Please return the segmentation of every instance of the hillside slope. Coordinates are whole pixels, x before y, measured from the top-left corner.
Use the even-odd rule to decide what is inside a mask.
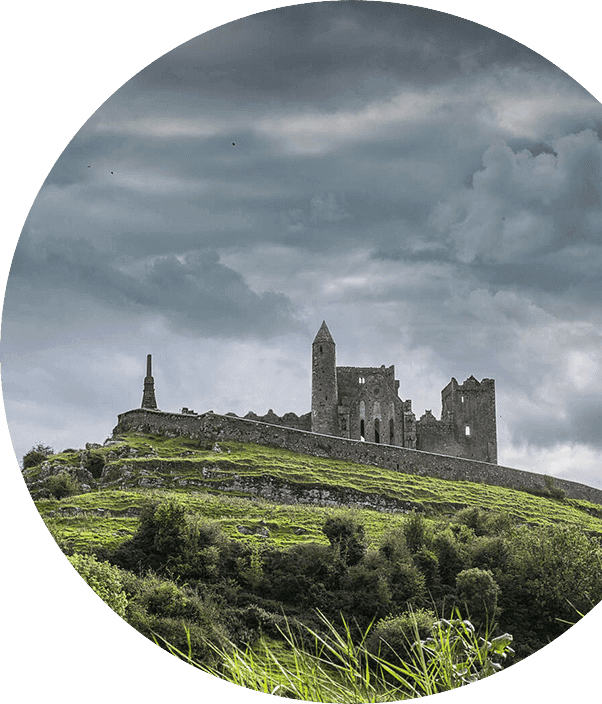
[[[602,510],[595,504],[563,497],[550,482],[548,497],[501,487],[403,474],[385,469],[320,458],[264,446],[227,442],[207,447],[186,437],[170,438],[159,436],[128,434],[82,450],[70,450],[47,457],[43,463],[24,472],[25,479],[44,519],[57,536],[77,550],[100,545],[114,547],[134,533],[142,506],[154,496],[177,493],[192,511],[218,521],[230,537],[286,545],[309,541],[325,542],[321,529],[326,516],[343,506],[360,510],[371,539],[378,540],[397,516],[415,510],[434,518],[447,517],[469,507],[507,513],[515,522],[536,525],[559,523],[576,525],[592,534],[602,535]],[[59,489],[66,481],[69,489]]]

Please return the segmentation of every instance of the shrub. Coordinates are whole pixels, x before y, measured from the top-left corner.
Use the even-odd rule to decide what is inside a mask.
[[[50,495],[57,499],[61,499],[81,492],[81,488],[76,479],[65,470],[61,470],[58,474],[52,475],[47,478],[44,483],[44,487],[48,493]]]
[[[322,530],[328,539],[332,548],[338,551],[344,562],[348,565],[354,565],[358,563],[366,553],[367,545],[364,526],[349,516],[337,516],[335,517],[329,517],[325,522]]]
[[[407,543],[404,530],[400,528],[396,528],[387,532],[382,539],[380,544],[379,551],[389,562],[406,561],[410,559],[410,552]]]
[[[361,562],[349,568],[347,573],[341,581],[341,589],[337,594],[340,599],[340,611],[346,614],[353,615],[354,619],[363,627],[376,618],[381,618],[391,610],[392,605],[391,601],[392,595],[391,585],[392,581],[383,566],[383,559],[378,553],[371,551]],[[414,591],[413,585],[410,591]]]
[[[23,456],[22,461],[23,469],[25,470],[40,464],[48,457],[53,454],[53,450],[48,446],[44,446],[41,442],[36,445]]]
[[[424,547],[430,547],[431,537],[432,539],[430,528],[425,517],[421,514],[413,510],[407,517],[403,524],[402,529],[406,539],[406,543],[411,553],[416,553]]]
[[[433,541],[433,550],[437,557],[441,582],[449,587],[454,587],[456,576],[465,566],[463,552],[466,549],[464,544],[459,542],[451,529],[447,528],[437,533]]]
[[[178,500],[170,499],[164,501],[148,504],[142,509],[139,527],[132,541],[133,545],[144,557],[147,567],[154,569],[164,569],[170,561],[176,559],[183,549],[185,540],[185,508]]]
[[[399,562],[392,566],[389,571],[389,583],[392,603],[394,607],[400,610],[406,610],[409,604],[414,604],[419,603],[425,596],[426,589],[425,578],[416,565],[410,562]]]
[[[212,600],[202,598],[192,589],[179,586],[172,581],[149,573],[146,577],[129,577],[127,584],[129,602],[126,619],[131,625],[144,635],[164,647],[166,640],[204,662],[211,661],[211,647],[224,642],[227,633],[222,625],[222,616]]]
[[[576,526],[549,525],[540,527],[518,526],[507,535],[509,550],[508,562],[505,569],[495,572],[501,588],[499,603],[502,610],[501,620],[505,629],[512,629],[520,645],[520,656],[524,657],[542,647],[568,629],[569,624],[577,620],[579,613],[586,614],[602,597],[602,549],[599,539],[590,537]]]
[[[458,573],[456,580],[456,588],[459,600],[465,607],[467,615],[477,623],[492,624],[497,612],[497,602],[500,589],[493,576],[491,571],[478,568],[471,568]]]
[[[123,586],[120,569],[106,562],[99,561],[92,555],[85,555],[76,553],[68,557],[69,561],[99,597],[105,601],[120,617],[125,617],[128,601]]]
[[[378,655],[389,662],[402,661],[408,660],[411,656],[413,644],[428,637],[436,620],[434,612],[423,609],[417,609],[394,616],[389,616],[378,621],[368,640],[368,647],[371,653]]]
[[[436,592],[440,587],[439,568],[439,561],[436,555],[430,550],[423,548],[413,556],[413,561],[425,579],[426,587],[432,593]]]
[[[564,501],[566,498],[566,492],[555,484],[554,478],[548,475],[544,475],[544,481],[547,495],[551,498],[560,501]]]

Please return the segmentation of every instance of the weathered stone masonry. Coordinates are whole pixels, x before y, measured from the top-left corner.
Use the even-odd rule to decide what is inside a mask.
[[[315,456],[344,460],[381,467],[401,472],[446,479],[483,483],[536,492],[545,492],[548,488],[543,475],[474,460],[411,449],[319,434],[226,415],[220,415],[212,413],[194,414],[167,413],[149,409],[135,409],[119,415],[114,435],[128,431],[174,436],[187,435],[199,440],[204,439],[212,443],[222,441],[234,441],[273,446]],[[568,497],[602,504],[602,491],[578,483],[554,478],[554,486],[563,491]]]
[[[454,377],[442,392],[442,413],[440,421],[429,410],[418,420],[413,412],[411,400],[399,398],[400,382],[395,378],[395,366],[365,367],[336,366],[336,345],[324,321],[312,344],[312,371],[311,412],[300,416],[290,412],[278,417],[271,409],[262,417],[250,411],[244,418],[274,425],[309,431],[319,434],[371,442],[472,459],[490,463],[497,463],[495,385],[493,379],[483,379],[480,383],[472,375],[461,386]],[[151,367],[151,355],[148,355],[142,408],[157,410]],[[182,408],[182,414],[195,414],[187,408]]]
[[[497,463],[495,392],[494,379],[483,379],[480,383],[472,375],[461,386],[454,377],[442,392],[442,413],[440,421],[429,410],[418,420],[413,412],[411,399],[402,400],[399,396],[400,382],[395,378],[395,366],[365,367],[336,367],[336,345],[324,321],[312,343],[312,397],[311,430],[321,434],[391,445],[472,459],[492,463]]]

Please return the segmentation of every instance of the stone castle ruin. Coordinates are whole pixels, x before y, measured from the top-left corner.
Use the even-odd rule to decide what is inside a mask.
[[[471,376],[461,385],[453,377],[442,393],[442,411],[440,420],[427,410],[418,421],[412,411],[411,401],[399,398],[394,367],[336,367],[336,344],[324,322],[312,343],[312,411],[300,416],[289,412],[280,417],[271,410],[263,417],[250,412],[243,419],[232,413],[221,415],[210,411],[200,414],[184,407],[179,414],[158,410],[152,373],[152,358],[148,355],[141,407],[119,414],[114,438],[125,432],[160,434],[170,437],[186,435],[210,447],[219,447],[219,443],[229,441],[267,445],[305,454],[385,468],[395,471],[452,480],[492,484],[549,495],[551,486],[571,498],[580,499],[602,505],[602,490],[567,480],[497,465],[496,418],[494,380],[485,378],[480,382]]]
[[[398,394],[400,382],[396,380],[394,367],[336,367],[336,345],[324,321],[312,345],[312,397],[311,430],[316,433],[386,444],[493,463],[497,463],[495,387],[493,379],[484,379],[479,383],[472,375],[461,386],[454,377],[442,392],[442,416],[438,421],[429,409],[418,421],[412,411],[412,400],[402,400]]]
[[[395,377],[394,367],[336,367],[336,345],[325,322],[323,322],[312,344],[312,381],[311,412],[301,416],[289,412],[280,418],[271,410],[262,417],[250,411],[244,419],[325,435],[394,446],[497,464],[496,418],[494,381],[490,379],[476,380],[472,375],[461,386],[454,377],[442,392],[442,416],[438,421],[429,409],[418,421],[412,410],[412,400],[402,400],[398,394],[400,383]],[[151,355],[148,355],[142,405],[143,409],[157,410],[151,366]],[[187,408],[182,408],[182,415],[197,415]],[[236,417],[232,412],[227,416]]]

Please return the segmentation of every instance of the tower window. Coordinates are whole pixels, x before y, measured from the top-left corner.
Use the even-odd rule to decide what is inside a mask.
[[[364,419],[361,419],[360,422],[360,439],[363,441],[365,441],[365,423]]]
[[[359,383],[360,385],[365,384],[365,378],[363,377],[359,377]]]
[[[376,418],[374,422],[375,443],[379,443],[380,441],[380,422],[378,418]]]
[[[323,353],[323,348],[321,344],[320,347],[320,353]]]
[[[466,437],[470,437],[471,433],[470,427],[471,426],[467,425],[465,427],[465,435]]]

